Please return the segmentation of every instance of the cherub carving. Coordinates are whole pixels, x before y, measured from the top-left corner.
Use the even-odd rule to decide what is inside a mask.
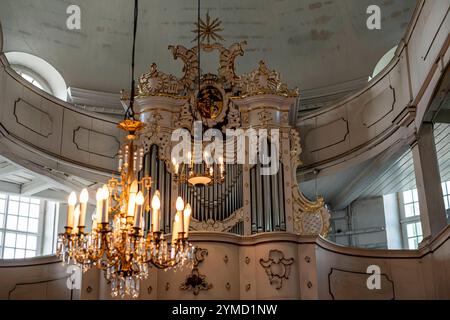
[[[272,250],[269,252],[269,256],[268,260],[260,259],[260,265],[265,269],[267,276],[268,274],[269,280],[271,285],[276,285],[276,289],[278,290],[282,289],[283,279],[289,279],[291,265],[294,263],[294,258],[285,259],[284,253],[278,250]]]

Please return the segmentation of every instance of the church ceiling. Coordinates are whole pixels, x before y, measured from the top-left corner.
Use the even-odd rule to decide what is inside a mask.
[[[222,21],[219,34],[226,46],[236,42],[247,41],[248,45],[245,56],[237,60],[237,74],[247,73],[255,68],[259,60],[264,59],[270,67],[277,70],[291,87],[297,86],[302,90],[310,90],[365,79],[370,75],[379,59],[400,41],[404,34],[416,3],[416,0],[275,0],[210,0],[202,2],[202,17],[209,11],[212,19],[218,18]],[[69,2],[54,0],[2,0],[0,4],[0,17],[5,35],[5,51],[22,51],[42,57],[56,67],[65,78],[68,86],[116,93],[123,88],[128,88],[131,58],[130,54],[133,8],[131,1],[115,0],[74,0]],[[151,1],[140,1],[140,20],[137,43],[137,60],[136,75],[148,71],[151,63],[156,62],[160,70],[178,76],[182,74],[182,62],[172,60],[167,47],[178,44],[191,47],[195,36],[192,32],[197,13],[197,0],[155,0]],[[81,8],[81,30],[68,30],[66,26],[66,8],[73,3]],[[366,21],[369,16],[366,12],[368,5],[380,5],[382,17],[381,30],[367,30]],[[203,72],[214,72],[218,56],[204,55],[202,65]]]

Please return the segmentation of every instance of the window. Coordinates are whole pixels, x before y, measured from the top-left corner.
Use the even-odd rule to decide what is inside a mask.
[[[450,209],[450,181],[447,181],[442,183],[442,187],[444,199],[445,208],[446,210]]]
[[[423,236],[421,222],[419,221],[420,222],[410,223],[406,224],[407,235],[408,241],[408,248],[411,249],[417,249],[420,243],[423,239]]]
[[[420,209],[419,204],[418,193],[417,189],[413,189],[401,193],[402,207],[402,217],[401,221],[403,237],[404,241],[404,247],[409,249],[414,250],[418,248],[420,243],[423,239],[423,235],[420,217]]]
[[[5,55],[11,67],[23,77],[38,87],[52,95],[64,101],[67,101],[67,86],[63,77],[50,63],[39,57],[23,52],[7,52]]]
[[[403,197],[405,214],[405,218],[409,218],[413,217],[420,216],[419,202],[417,189],[413,189],[415,190],[411,190],[403,192]]]
[[[369,77],[368,81],[370,81],[374,78],[385,69],[394,58],[398,47],[396,45],[395,47],[389,50],[379,61],[375,67],[373,72],[372,76]]]
[[[20,75],[26,80],[32,84],[40,89],[52,94],[52,93],[50,89],[42,80],[38,80],[37,77],[29,72],[24,71],[18,68],[15,68],[15,71]]]
[[[5,259],[17,259],[35,257],[38,251],[39,229],[39,225],[41,213],[41,201],[33,198],[0,194],[0,258]]]

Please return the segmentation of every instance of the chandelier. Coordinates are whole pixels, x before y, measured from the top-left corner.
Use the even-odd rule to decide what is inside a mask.
[[[127,130],[126,143],[119,152],[119,166],[120,176],[119,180],[113,178],[101,188],[97,190],[96,200],[97,204],[91,233],[87,233],[85,227],[88,193],[86,189],[81,192],[78,205],[76,194],[71,192],[68,202],[67,223],[64,234],[59,235],[57,253],[62,259],[64,263],[74,263],[80,266],[84,272],[94,267],[105,271],[105,278],[111,282],[112,296],[127,296],[138,297],[140,288],[139,284],[141,279],[147,279],[150,266],[162,269],[172,268],[192,262],[194,247],[188,242],[189,228],[191,213],[191,206],[185,203],[180,196],[176,201],[176,211],[173,222],[171,242],[161,231],[160,222],[161,217],[160,198],[159,192],[156,191],[150,201],[151,177],[146,176],[141,179],[137,179],[138,171],[142,169],[143,157],[143,149],[135,144],[137,137],[136,133],[143,125],[140,121],[126,120],[119,124],[120,128]],[[150,225],[148,231],[145,225]]]
[[[187,153],[187,165],[185,161],[181,162],[172,157],[172,162],[174,177],[174,181],[180,184],[186,184],[189,186],[206,186],[223,183],[225,179],[225,169],[223,157],[219,158],[216,164],[211,154],[206,151],[202,153],[200,144],[194,141],[192,151]],[[200,0],[198,0],[197,13],[197,26],[196,30],[197,34],[197,59],[198,63],[197,72],[197,96],[194,103],[201,116],[206,112],[213,116],[214,114],[213,109],[209,100],[204,97],[210,97],[210,93],[202,93],[201,84],[201,44],[202,32],[210,32],[207,25],[201,23],[200,16],[201,5]],[[208,34],[208,44],[210,37]],[[208,16],[208,24],[209,22],[209,14]]]
[[[199,157],[201,161],[193,161],[197,154],[195,149],[195,145],[194,143],[193,152],[188,152],[187,156],[188,164],[180,163],[174,158],[172,159],[172,163],[174,175],[174,181],[180,184],[187,184],[191,186],[207,186],[216,183],[223,183],[225,179],[225,168],[223,158],[219,157],[217,165],[214,161],[211,155],[206,151]]]
[[[90,233],[86,231],[86,213],[89,196],[87,189],[81,191],[78,204],[75,192],[71,193],[68,199],[67,221],[64,233],[58,235],[57,254],[64,263],[73,263],[81,267],[84,272],[93,268],[104,270],[106,279],[110,281],[112,296],[124,296],[138,297],[140,289],[140,280],[146,279],[152,266],[161,269],[176,268],[193,262],[194,247],[188,242],[190,220],[192,212],[191,206],[185,203],[181,197],[177,197],[171,237],[164,234],[160,223],[162,215],[159,190],[151,194],[152,177],[147,176],[140,177],[139,173],[143,167],[144,150],[139,144],[139,131],[145,126],[142,122],[135,120],[134,105],[135,86],[134,73],[135,46],[138,12],[138,1],[135,0],[131,91],[129,105],[123,121],[117,126],[126,132],[125,144],[119,150],[119,179],[112,178],[96,192],[96,213],[93,217],[92,229]]]

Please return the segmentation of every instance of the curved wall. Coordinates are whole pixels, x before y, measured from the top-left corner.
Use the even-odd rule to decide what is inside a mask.
[[[450,18],[448,11],[450,1],[427,0],[419,2],[407,33],[396,52],[396,56],[386,69],[373,79],[363,91],[350,97],[344,101],[328,108],[322,109],[301,117],[298,123],[303,143],[303,158],[304,164],[300,171],[304,173],[316,169],[332,172],[368,159],[380,153],[398,142],[405,144],[413,142],[415,133],[420,127],[438,82],[447,68],[450,56],[449,44]]]
[[[380,251],[346,248],[332,244],[321,238],[301,237],[285,233],[264,234],[250,237],[241,237],[229,234],[209,233],[192,233],[192,241],[197,248],[207,249],[207,254],[198,267],[199,274],[204,276],[206,290],[199,290],[197,295],[191,290],[181,287],[192,270],[163,271],[152,269],[148,280],[142,281],[140,299],[193,299],[235,300],[240,299],[252,300],[269,299],[380,299],[384,300],[399,299],[450,299],[450,226],[428,245],[417,251]],[[108,286],[102,274],[95,269],[83,275],[80,291],[67,289],[67,267],[63,267],[57,259],[50,257],[30,260],[19,264],[0,262],[0,299],[44,298],[103,299],[111,299]],[[367,283],[369,278],[368,267],[374,265],[380,268],[380,280],[381,288],[377,290],[368,290]]]

